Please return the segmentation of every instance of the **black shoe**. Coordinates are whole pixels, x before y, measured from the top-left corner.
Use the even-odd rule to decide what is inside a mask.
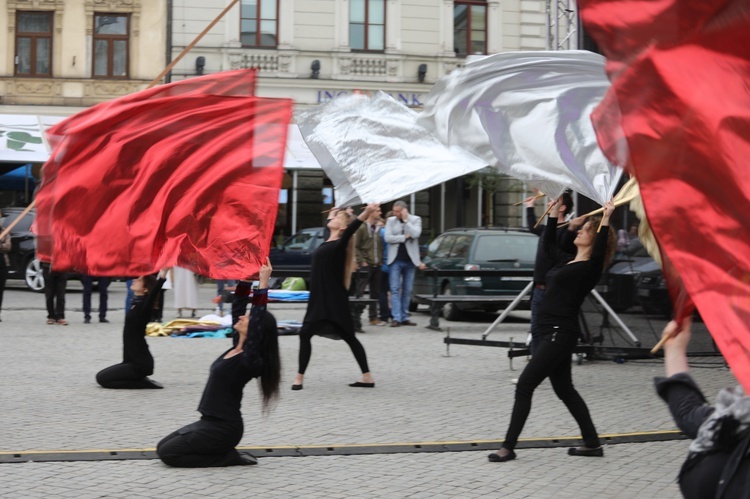
[[[568,455],[575,456],[598,457],[603,457],[604,453],[602,447],[595,448],[579,447],[574,448],[568,448]]]
[[[108,319],[104,318],[100,318],[99,321],[101,323],[109,323],[110,321]]]
[[[405,321],[400,322],[400,325],[405,326],[417,326],[417,324],[411,321],[407,320]]]
[[[240,456],[241,465],[257,465],[258,461],[256,457],[252,454],[248,452],[242,452],[241,451]]]
[[[293,384],[291,387],[292,391],[298,391],[303,389],[303,385],[301,384]]]
[[[395,320],[390,323],[390,327],[399,327],[401,325],[397,320],[396,322]]]
[[[85,318],[84,320],[84,324],[89,324],[91,321],[91,319],[89,318]]]
[[[492,453],[488,455],[489,462],[504,462],[516,459],[516,455],[514,451],[509,451],[509,454],[505,455],[506,456],[501,456],[496,453]]]
[[[375,383],[373,383],[355,382],[348,385],[350,387],[374,388],[375,387]]]

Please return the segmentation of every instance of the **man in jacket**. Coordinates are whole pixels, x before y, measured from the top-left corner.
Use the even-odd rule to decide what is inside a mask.
[[[419,239],[422,229],[421,217],[409,213],[407,204],[403,201],[396,201],[393,206],[394,216],[387,219],[385,234],[385,240],[389,244],[387,262],[390,268],[389,283],[391,295],[391,304],[393,320],[391,327],[408,325],[415,326],[414,322],[410,321],[409,307],[414,278],[415,268],[421,264],[419,252]]]

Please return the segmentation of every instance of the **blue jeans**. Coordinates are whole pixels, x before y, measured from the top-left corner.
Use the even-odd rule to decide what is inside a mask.
[[[411,261],[395,260],[390,264],[389,279],[389,284],[391,295],[391,313],[395,321],[399,322],[403,322],[408,320],[410,316],[409,311],[409,307],[415,272],[415,267]]]

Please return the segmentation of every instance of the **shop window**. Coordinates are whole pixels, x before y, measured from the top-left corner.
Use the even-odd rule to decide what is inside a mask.
[[[278,41],[278,0],[242,0],[241,5],[241,43],[245,47],[276,48]]]
[[[129,43],[130,19],[128,15],[94,14],[93,52],[93,78],[128,79],[129,65]]]
[[[51,76],[52,58],[52,36],[53,12],[17,12],[16,35],[15,76]]]
[[[487,6],[485,0],[454,0],[454,49],[457,55],[462,56],[473,54],[487,54]]]
[[[350,0],[350,25],[349,38],[350,48],[354,50],[377,51],[383,51],[385,44],[385,0]]]

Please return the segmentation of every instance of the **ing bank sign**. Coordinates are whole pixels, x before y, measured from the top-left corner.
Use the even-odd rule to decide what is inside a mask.
[[[355,94],[361,94],[370,96],[377,91],[353,89],[355,90],[331,90],[319,89],[317,92],[317,104],[329,102],[339,97]],[[421,93],[405,92],[383,92],[389,95],[395,100],[409,107],[422,107],[425,94]]]

